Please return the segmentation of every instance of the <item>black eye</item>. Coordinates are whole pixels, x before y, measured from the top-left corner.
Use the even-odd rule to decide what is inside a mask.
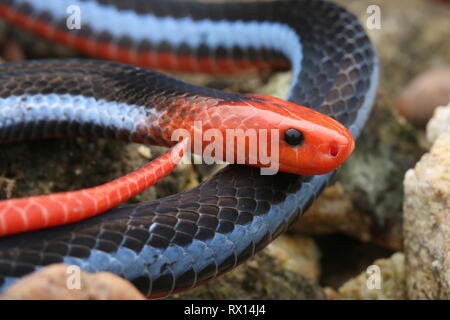
[[[304,141],[304,137],[302,133],[302,132],[299,131],[291,128],[286,131],[285,130],[284,139],[290,146],[295,147],[302,145]]]

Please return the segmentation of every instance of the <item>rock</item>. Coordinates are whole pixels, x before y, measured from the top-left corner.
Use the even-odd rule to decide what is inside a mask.
[[[310,237],[292,236],[286,235],[284,236],[280,236],[277,240],[273,242],[265,249],[267,254],[278,260],[278,264],[285,269],[299,274],[318,283],[320,275],[320,252],[315,242]]]
[[[350,237],[340,234],[316,236],[314,239],[320,250],[321,254],[321,271],[320,284],[326,287],[330,287],[336,290],[350,279],[355,277],[366,270],[367,266],[372,264],[374,260],[390,257],[393,253],[393,251],[372,243],[364,243]]]
[[[358,276],[348,281],[340,287],[337,293],[330,289],[326,290],[327,296],[331,299],[385,300],[388,299],[406,299],[404,254],[399,252],[386,259],[375,260],[371,267],[369,265],[367,272],[363,272]],[[380,280],[378,289],[376,283],[372,277],[376,276],[373,270],[379,270]],[[369,286],[376,285],[373,287]]]
[[[145,159],[150,160],[152,159],[152,155],[150,147],[146,145],[140,145],[137,147],[137,151],[139,155]]]
[[[450,103],[446,106],[436,108],[433,118],[428,122],[426,130],[427,139],[430,144],[433,144],[439,136],[441,134],[446,131],[450,130]]]
[[[440,105],[447,104],[450,100],[450,68],[444,68],[425,72],[419,75],[410,82],[402,92],[398,101],[397,102],[397,108],[400,114],[404,116],[410,123],[420,126],[425,125],[432,116],[435,108]]]
[[[352,195],[346,192],[340,183],[337,183],[327,188],[326,188],[317,201],[316,200],[308,211],[296,222],[292,225],[290,230],[302,234],[307,234],[311,235],[320,234],[332,234],[338,232],[346,234],[365,242],[372,240],[371,230],[371,220],[369,216],[362,214],[354,209],[352,201]]]
[[[450,299],[450,131],[447,131],[439,135],[429,153],[424,155],[415,168],[408,171],[405,176],[404,185],[405,190],[404,209],[404,243],[406,259],[406,280],[408,297],[412,299]],[[445,113],[437,112],[436,117]]]
[[[81,271],[79,281],[73,278],[76,272],[67,268],[71,266],[60,264],[56,264],[48,266],[41,270],[25,277],[20,280],[7,289],[0,299],[43,300],[111,300],[126,299],[141,300],[145,298],[131,283],[119,277],[107,272],[103,272],[91,274]]]
[[[3,193],[5,194],[5,198],[7,199],[11,197],[12,191],[13,190],[15,185],[15,181],[12,179],[7,179],[0,175],[0,194]]]

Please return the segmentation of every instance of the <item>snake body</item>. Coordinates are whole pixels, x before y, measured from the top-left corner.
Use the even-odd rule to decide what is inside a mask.
[[[378,81],[378,62],[376,53],[361,25],[353,15],[331,2],[317,0],[209,3],[205,2],[89,0],[0,0],[0,16],[50,39],[69,45],[94,57],[171,70],[229,73],[292,66],[292,80],[287,100],[297,104],[306,105],[339,121],[357,138],[371,110]],[[76,265],[89,272],[110,271],[127,279],[148,297],[160,297],[195,286],[230,270],[264,247],[284,231],[295,218],[304,212],[324,187],[333,174],[313,175],[297,175],[279,172],[275,175],[261,175],[258,168],[229,165],[214,176],[193,189],[150,202],[113,208],[100,216],[76,224],[0,238],[0,292],[23,276],[53,263]],[[183,92],[183,97],[208,101],[244,99],[236,95],[190,85],[150,71],[109,62],[72,60],[61,61],[51,60],[5,65],[0,68],[0,141],[12,141],[30,138],[76,134],[156,143],[163,133],[157,132],[150,138],[135,130],[146,113],[145,106],[150,98],[157,97],[170,105],[178,92]],[[8,106],[18,103],[17,99],[42,107],[28,113],[29,121],[5,121]],[[66,10],[71,4],[81,8],[82,29],[67,31]],[[160,94],[156,94],[150,85],[156,82]]]

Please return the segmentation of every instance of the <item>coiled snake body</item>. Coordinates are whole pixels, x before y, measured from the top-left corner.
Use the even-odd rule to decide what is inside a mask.
[[[310,107],[339,121],[357,138],[373,105],[378,78],[378,63],[376,54],[365,32],[355,17],[335,4],[319,0],[244,2],[193,2],[128,0],[0,0],[0,16],[50,39],[73,47],[94,57],[161,69],[218,73],[229,73],[292,66],[292,80],[287,100]],[[88,272],[109,271],[128,279],[146,295],[152,297],[165,296],[175,291],[192,287],[235,267],[268,244],[288,227],[293,220],[307,208],[324,187],[333,173],[318,175],[297,175],[279,172],[275,175],[261,175],[258,168],[230,165],[194,189],[151,202],[114,208],[99,216],[75,224],[0,238],[0,292],[21,277],[51,263],[64,263],[79,266]],[[148,114],[148,100],[157,96],[163,100],[169,100],[181,92],[184,97],[204,97],[218,101],[234,101],[243,97],[214,90],[192,86],[146,70],[108,62],[73,60],[59,61],[58,60],[3,65],[0,70],[0,141],[10,141],[37,137],[74,135],[97,136],[156,143],[163,133],[156,133],[150,138],[137,134],[136,123]],[[15,122],[2,111],[17,103],[18,96],[25,104],[40,105]],[[78,30],[67,30],[67,9],[70,5],[80,9],[82,28]],[[79,113],[67,111],[74,106],[79,107]],[[158,83],[158,93],[150,87]]]

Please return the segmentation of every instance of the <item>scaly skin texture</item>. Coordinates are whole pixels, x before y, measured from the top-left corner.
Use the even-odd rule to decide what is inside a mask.
[[[66,29],[61,30],[54,21],[38,19],[23,13],[11,6],[3,5],[0,2],[0,15],[6,18],[22,28],[35,33],[47,39],[70,47],[78,51],[99,59],[110,60],[134,65],[142,67],[170,71],[193,73],[224,74],[251,74],[267,70],[284,70],[289,68],[289,64],[284,57],[276,52],[272,52],[265,58],[253,59],[242,58],[218,57],[212,60],[209,56],[203,57],[199,56],[197,57],[191,52],[180,52],[163,51],[157,52],[156,49],[144,46],[144,49],[134,49],[127,47],[125,48],[117,43],[100,41],[94,37],[82,34],[68,33]]]
[[[149,143],[164,146],[172,146],[179,140],[172,137],[176,129],[186,129],[192,139],[191,150],[201,154],[208,143],[201,137],[195,141],[195,130],[219,129],[223,138],[223,148],[236,156],[239,143],[228,144],[225,130],[255,130],[257,143],[267,134],[260,129],[276,129],[279,138],[275,141],[279,149],[278,163],[281,171],[299,174],[324,174],[337,168],[353,152],[353,137],[345,127],[331,118],[316,111],[279,99],[257,95],[228,94],[215,90],[196,87],[157,73],[122,65],[98,61],[60,60],[30,62],[21,64],[15,63],[2,65],[0,75],[2,106],[0,124],[0,138],[3,143],[25,139],[72,136],[97,136]],[[301,145],[293,147],[284,141],[284,133],[291,128],[302,132],[304,140]],[[247,150],[243,164],[252,164]],[[267,149],[271,150],[271,140],[268,140]],[[216,155],[221,161],[226,158],[222,155]],[[199,143],[201,147],[196,150],[195,143]],[[261,165],[257,160],[254,165]]]
[[[184,140],[172,148],[166,153],[145,166],[127,175],[105,184],[98,186],[77,191],[38,196],[0,201],[0,236],[4,236],[29,231],[77,222],[94,216],[112,208],[150,187],[173,170],[180,160],[187,146],[188,140]]]
[[[135,63],[138,56],[147,57],[138,63],[197,71],[217,71],[224,62],[236,71],[244,60],[247,65],[263,60],[269,65],[274,61],[287,60],[293,69],[292,82],[287,100],[330,116],[348,128],[355,139],[359,134],[371,110],[378,79],[378,63],[375,51],[361,26],[355,17],[334,4],[319,0],[208,3],[204,2],[177,2],[169,0],[136,0],[124,1],[76,0],[40,1],[35,0],[0,0],[0,16],[15,22],[18,11],[30,22],[27,27],[51,39],[47,28],[67,34],[65,7],[76,2],[85,13],[83,29],[71,31],[67,44],[95,55],[95,50],[113,44],[114,50],[101,50],[97,57],[108,53],[107,58]],[[332,175],[296,175],[280,172],[275,175],[261,175],[258,168],[230,165],[194,189],[152,202],[114,208],[99,216],[71,225],[7,237],[0,239],[0,291],[22,276],[48,264],[61,262],[76,265],[89,272],[110,271],[132,281],[146,296],[159,297],[195,286],[233,268],[269,243],[288,227],[290,223],[310,205]],[[26,82],[44,72],[50,84],[47,88],[54,96],[44,98],[52,107],[57,99],[60,109],[44,108],[34,114],[34,125],[6,125],[0,135],[0,140],[7,141],[16,138],[62,135],[96,136],[153,143],[164,143],[164,133],[158,130],[148,136],[137,119],[145,119],[145,107],[150,97],[155,96],[150,85],[156,77],[145,77],[143,70],[97,62],[87,62],[79,69],[76,60],[74,68],[43,68],[38,64],[26,64],[6,67],[0,97],[11,103],[10,93],[18,94],[37,81]],[[156,81],[161,100],[172,103],[177,92],[189,93],[189,97],[202,96],[218,105],[238,101],[257,105],[264,99],[235,95],[164,80]],[[328,140],[321,151],[329,155],[340,149],[339,144]],[[81,110],[79,114],[69,112],[69,120],[57,121],[62,108]],[[23,78],[17,86],[7,81],[12,75]],[[97,82],[83,84],[86,75]],[[25,97],[25,102],[36,102],[36,97]],[[187,35],[183,42],[177,42],[181,35]],[[107,11],[109,19],[99,19]],[[153,30],[158,30],[162,37],[158,38]],[[108,27],[102,28],[103,21],[108,22]]]
[[[161,137],[167,146],[173,144],[173,134],[178,129],[185,129],[189,137],[194,137],[191,146],[191,151],[202,155],[208,145],[212,144],[206,131],[213,130],[210,134],[221,138],[214,153],[216,159],[236,163],[261,167],[270,165],[262,163],[258,153],[262,150],[269,153],[275,143],[278,154],[274,159],[277,163],[276,169],[283,172],[312,175],[324,174],[336,169],[347,159],[354,149],[354,140],[349,131],[342,125],[331,118],[313,110],[276,98],[258,95],[246,95],[249,100],[232,100],[210,99],[200,96],[192,98],[176,97],[164,107],[164,111],[154,120],[158,123],[151,128],[162,128],[163,132]],[[303,134],[304,140],[300,146],[291,146],[284,139],[284,133],[290,129],[295,129]],[[273,129],[274,137],[270,134]],[[242,158],[238,159],[241,154]]]
[[[5,65],[0,68],[3,89],[1,95],[6,98],[1,104],[0,133],[8,141],[56,136],[88,135],[97,128],[104,130],[121,119],[124,124],[116,126],[122,137],[135,142],[153,141],[165,146],[173,146],[180,138],[173,135],[177,130],[184,129],[185,139],[183,146],[189,146],[192,151],[202,155],[211,143],[207,135],[209,130],[215,129],[215,139],[222,138],[214,153],[216,160],[259,166],[263,166],[260,150],[274,153],[271,147],[276,146],[277,157],[272,156],[265,165],[273,170],[301,174],[316,174],[327,173],[341,164],[353,150],[353,138],[347,129],[334,120],[320,113],[279,99],[255,95],[242,96],[218,94],[202,95],[191,93],[194,88],[156,73],[109,63],[52,60],[52,61]],[[0,201],[0,235],[6,235],[76,222],[96,215],[114,207],[152,185],[172,170],[178,161],[172,161],[171,156],[180,152],[181,147],[177,146],[165,156],[134,174],[96,188],[50,195]],[[129,102],[117,110],[117,114],[109,113],[110,124],[104,114],[114,108],[102,106],[98,99],[88,99],[93,90],[97,91],[105,81],[120,78],[120,73],[135,77],[134,81],[148,82],[146,86],[154,88],[145,96],[143,107]],[[293,147],[284,141],[284,133],[291,128],[303,133],[302,145]],[[247,139],[239,140],[251,131],[254,140]],[[134,179],[136,175],[142,176],[136,183]],[[271,140],[272,130],[277,135]],[[190,91],[182,91],[186,86]],[[83,132],[74,128],[82,128]],[[88,70],[97,67],[95,71]]]

